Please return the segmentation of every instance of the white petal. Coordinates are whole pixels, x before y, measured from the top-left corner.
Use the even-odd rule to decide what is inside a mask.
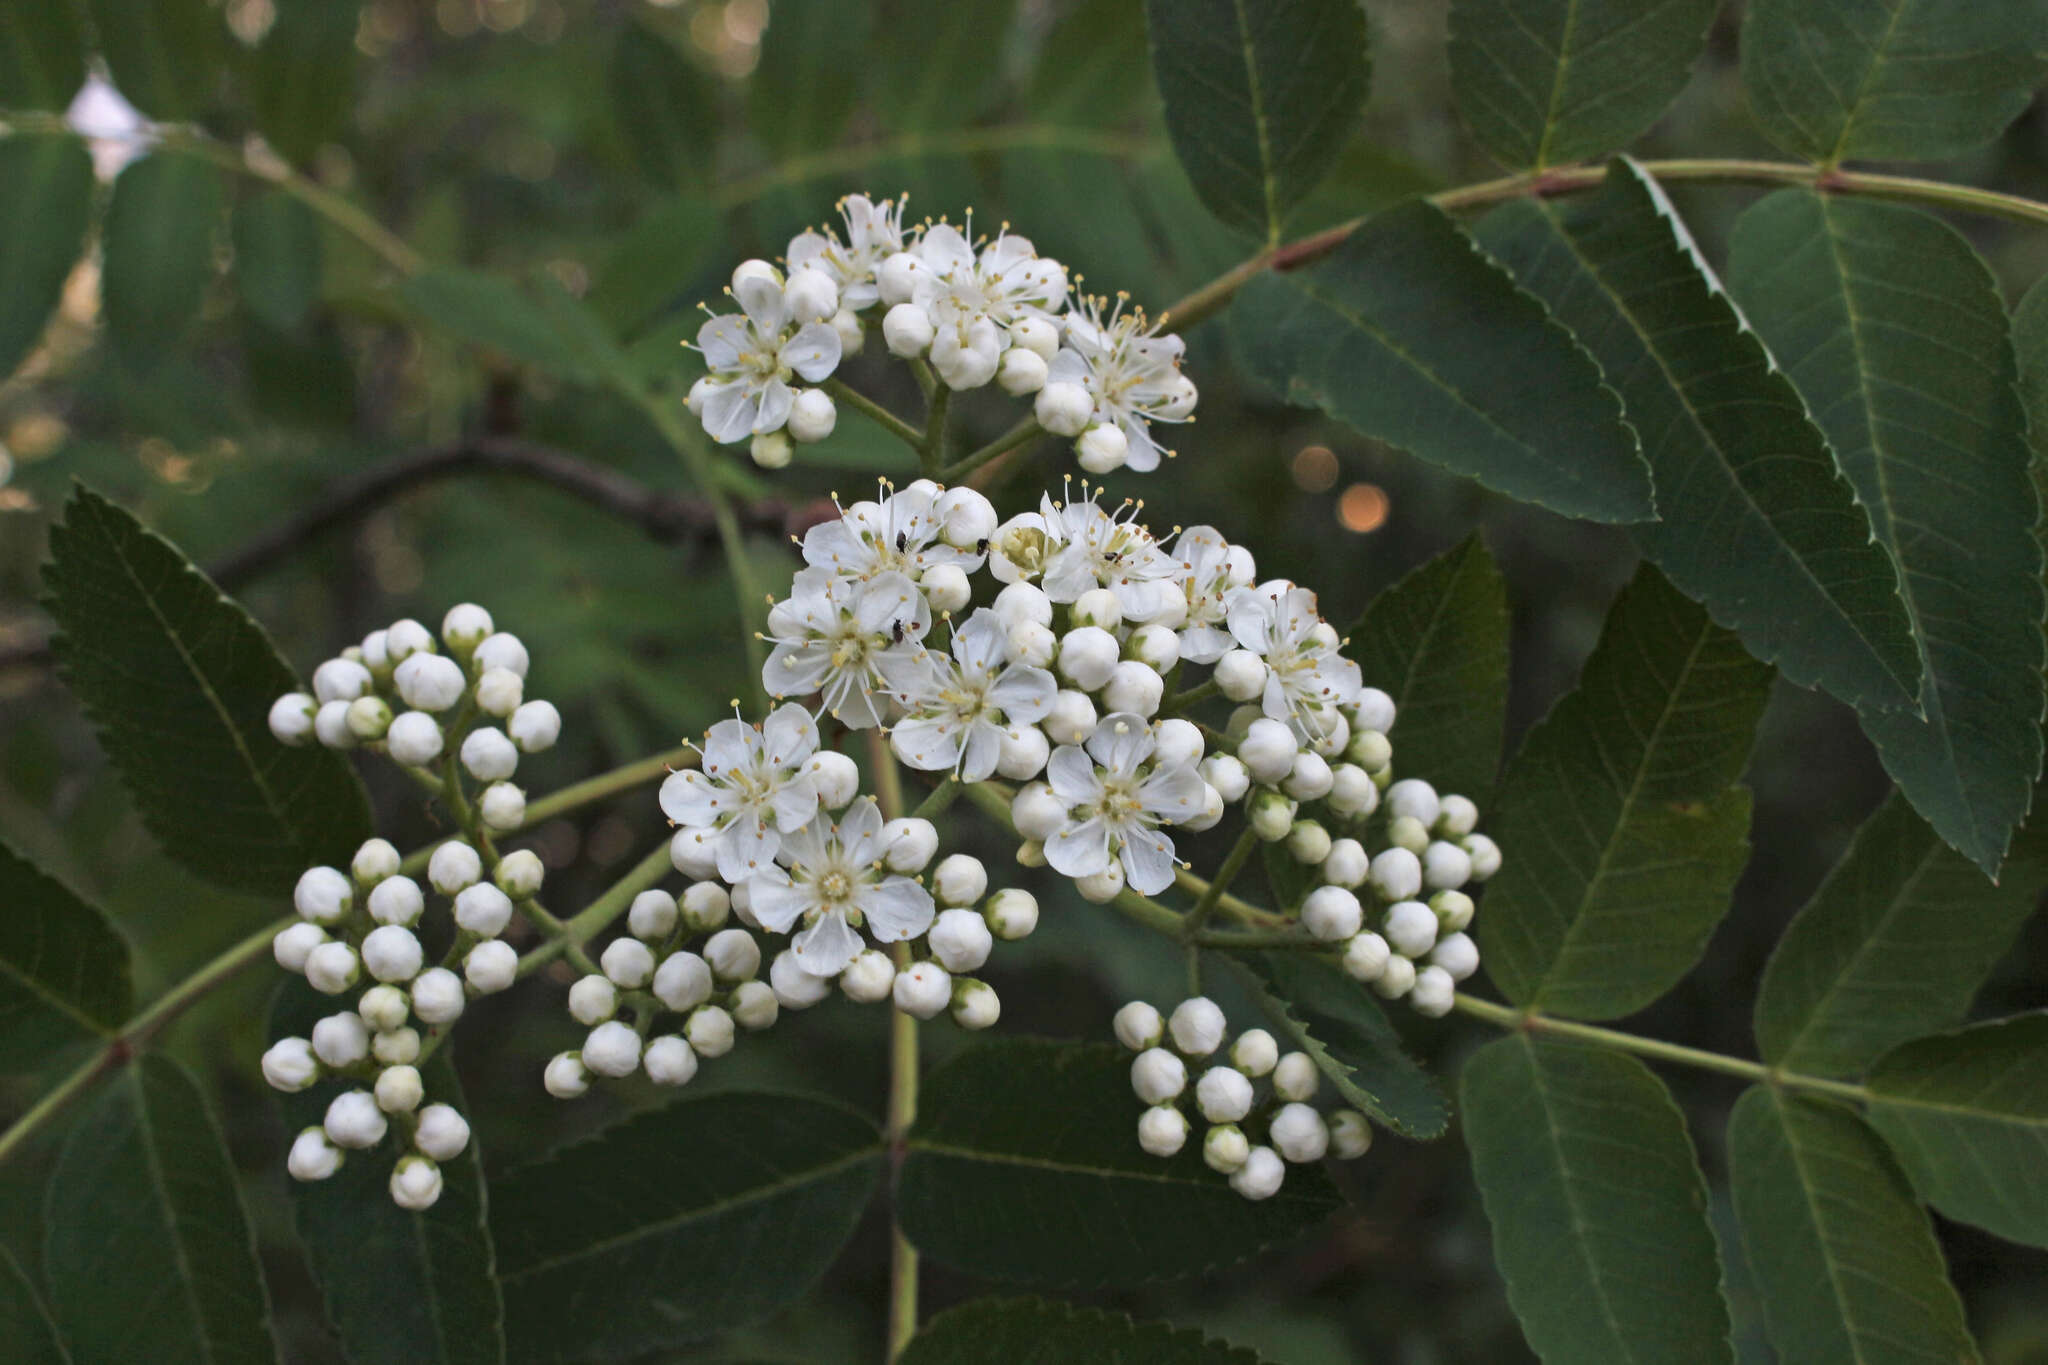
[[[758,401],[741,381],[708,387],[701,407],[701,420],[708,435],[718,443],[731,444],[745,439],[751,434],[759,406]]]
[[[1170,840],[1155,830],[1136,825],[1127,825],[1125,830],[1121,857],[1128,887],[1144,895],[1155,895],[1174,883],[1173,846]]]
[[[954,716],[911,717],[895,725],[890,734],[891,747],[904,764],[920,771],[933,772],[951,770],[960,759],[963,726]]]
[[[910,878],[895,876],[864,890],[856,897],[856,901],[876,939],[882,942],[908,940],[925,932],[934,920],[934,902],[928,891]]]
[[[836,910],[820,916],[816,922],[793,938],[792,945],[799,966],[809,974],[824,977],[834,976],[841,972],[865,946],[861,937],[846,922],[842,914]]]
[[[836,330],[829,323],[815,322],[803,326],[780,350],[777,360],[808,382],[819,383],[829,377],[838,366],[842,355],[842,343]]]
[[[1078,824],[1068,824],[1046,842],[1044,849],[1047,862],[1064,875],[1075,878],[1090,876],[1105,871],[1110,863],[1108,827],[1099,816]]]

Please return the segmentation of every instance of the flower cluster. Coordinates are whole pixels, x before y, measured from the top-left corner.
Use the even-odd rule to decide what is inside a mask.
[[[778,468],[792,457],[790,441],[815,442],[831,435],[837,409],[819,385],[864,344],[878,304],[882,338],[891,355],[928,364],[939,382],[955,392],[995,384],[1012,397],[1033,397],[1035,418],[1046,431],[1075,439],[1080,464],[1092,473],[1156,469],[1163,453],[1151,423],[1188,421],[1198,400],[1195,386],[1179,370],[1184,344],[1123,303],[1074,295],[1068,269],[1004,227],[993,239],[975,238],[971,215],[963,228],[943,221],[905,228],[903,200],[879,204],[855,194],[839,204],[845,230],[807,230],[789,243],[783,272],[767,261],[746,260],[734,272],[729,292],[741,311],[710,316],[696,338],[709,372],[692,387],[688,405],[714,439],[728,444],[750,439],[756,462]]]
[[[1113,1025],[1119,1041],[1136,1053],[1131,1072],[1133,1091],[1148,1106],[1138,1123],[1139,1144],[1149,1154],[1166,1159],[1182,1151],[1191,1130],[1187,1101],[1207,1124],[1201,1148],[1205,1164],[1228,1177],[1232,1188],[1251,1201],[1269,1198],[1282,1187],[1286,1163],[1314,1162],[1331,1155],[1348,1160],[1363,1156],[1371,1144],[1371,1129],[1363,1114],[1344,1108],[1326,1117],[1311,1105],[1320,1081],[1314,1061],[1304,1052],[1281,1053],[1272,1034],[1257,1028],[1242,1031],[1223,1059],[1203,1066],[1190,1091],[1190,1068],[1222,1053],[1227,1025],[1221,1008],[1205,996],[1184,999],[1166,1018],[1148,1002],[1132,1001],[1118,1011]]]

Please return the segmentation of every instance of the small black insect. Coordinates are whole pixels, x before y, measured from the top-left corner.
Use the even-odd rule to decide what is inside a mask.
[[[900,553],[904,552],[907,547],[907,532],[899,531],[896,537],[896,550]]]
[[[985,555],[988,551],[990,544],[989,538],[982,538],[977,542],[976,551],[977,555]]]
[[[896,619],[891,626],[892,639],[896,644],[900,644],[904,641],[906,628],[904,622]]]

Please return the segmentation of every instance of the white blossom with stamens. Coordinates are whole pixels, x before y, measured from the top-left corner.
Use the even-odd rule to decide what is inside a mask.
[[[911,940],[927,930],[935,917],[934,899],[916,880],[887,872],[882,862],[884,821],[872,797],[856,800],[836,824],[823,814],[782,839],[781,863],[763,868],[747,883],[751,913],[766,931],[793,935],[791,946],[798,965],[811,976],[828,977],[838,974],[867,946],[863,927],[880,943]]]
[[[1116,596],[1125,621],[1138,623],[1152,619],[1164,608],[1175,571],[1174,561],[1163,552],[1149,530],[1135,519],[1143,504],[1127,501],[1113,513],[1103,510],[1083,484],[1084,498],[1057,504],[1049,495],[1042,497],[1039,517],[1044,526],[1048,548],[1042,578],[1043,589],[1054,603],[1071,603],[1095,587],[1107,588]]]
[[[769,636],[775,646],[763,668],[763,688],[776,699],[820,693],[825,711],[853,730],[881,725],[891,683],[900,689],[914,673],[931,620],[930,608],[909,577],[891,569],[863,582],[810,568],[795,575],[791,596],[769,610]]]
[[[833,229],[807,230],[790,241],[785,259],[792,273],[807,266],[821,270],[838,285],[840,306],[859,313],[876,303],[879,297],[875,272],[882,261],[903,249],[901,217],[907,197],[877,204],[862,194],[845,196],[837,205],[846,229],[844,242]]]
[[[1163,450],[1151,436],[1151,421],[1178,423],[1190,419],[1196,402],[1196,387],[1178,369],[1186,345],[1178,335],[1160,333],[1140,309],[1124,310],[1121,296],[1106,319],[1101,313],[1106,300],[1089,298],[1064,316],[1064,344],[1048,365],[1047,384],[1072,383],[1083,387],[1093,400],[1092,422],[1120,429],[1129,444],[1125,462],[1132,469],[1144,473],[1157,469]]]
[[[1174,881],[1174,844],[1158,827],[1200,817],[1206,804],[1205,786],[1191,763],[1153,763],[1155,740],[1151,724],[1136,715],[1118,712],[1102,719],[1083,747],[1063,746],[1053,752],[1046,773],[1054,796],[1067,808],[1064,823],[1044,844],[1045,860],[1062,874],[1078,879],[1103,873],[1119,860],[1129,888],[1147,895],[1159,893]]]
[[[977,252],[971,241],[971,216],[965,233],[944,221],[927,229],[915,249],[929,269],[916,300],[931,309],[935,326],[965,329],[984,319],[1002,332],[1027,319],[1051,320],[1067,302],[1068,272],[1058,261],[1039,256],[1031,240],[1004,230]]]
[[[1267,717],[1289,724],[1303,743],[1322,739],[1338,715],[1336,708],[1355,704],[1364,685],[1359,665],[1339,654],[1337,637],[1318,615],[1316,593],[1281,579],[1231,592],[1226,621],[1238,645],[1264,659],[1268,669],[1260,705]]]
[[[861,500],[841,508],[840,518],[812,526],[803,537],[802,550],[807,565],[832,574],[863,581],[894,570],[916,582],[929,569],[949,565],[969,574],[981,568],[987,552],[954,547],[941,539],[950,513],[967,500],[981,497],[971,489],[942,490],[922,479],[901,490],[886,493],[878,500]]]
[[[1180,657],[1190,662],[1213,664],[1232,648],[1234,642],[1226,627],[1229,593],[1250,583],[1255,572],[1251,555],[1241,547],[1232,546],[1211,526],[1186,527],[1176,538],[1169,554],[1187,607],[1180,638]]]
[[[981,782],[996,772],[1007,726],[1036,724],[1050,711],[1058,686],[1047,670],[1008,661],[1006,632],[995,611],[982,607],[954,631],[948,654],[928,653],[928,663],[896,697],[907,714],[890,731],[891,746],[903,763],[923,771],[952,770],[962,781]]]
[[[711,726],[701,750],[702,768],[674,772],[664,781],[659,797],[663,812],[678,826],[721,831],[716,847],[719,875],[728,882],[738,883],[773,862],[783,836],[806,825],[817,812],[820,800],[812,777],[804,766],[818,745],[818,729],[812,715],[798,704],[780,706],[758,727],[735,718]]]
[[[710,317],[699,330],[696,344],[710,372],[693,391],[690,405],[713,440],[728,444],[780,430],[787,421],[797,393],[792,378],[818,384],[831,375],[842,357],[840,334],[827,322],[812,322],[796,327],[785,302],[781,282],[762,266],[750,271],[744,267],[735,273],[731,292],[743,311]]]

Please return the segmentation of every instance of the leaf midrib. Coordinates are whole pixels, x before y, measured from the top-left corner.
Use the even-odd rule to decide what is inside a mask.
[[[1278,244],[1281,235],[1282,224],[1268,115],[1262,95],[1256,51],[1252,39],[1244,0],[1231,0],[1246,71],[1248,108],[1252,116],[1259,156],[1261,191],[1267,226],[1266,239],[1269,247]]]

